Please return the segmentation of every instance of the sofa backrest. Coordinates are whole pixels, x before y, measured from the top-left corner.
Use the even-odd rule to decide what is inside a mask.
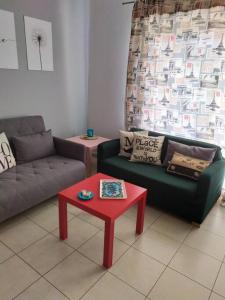
[[[222,155],[221,148],[217,145],[204,142],[196,140],[188,139],[180,137],[168,135],[156,132],[150,131],[149,130],[149,135],[154,136],[165,136],[165,141],[163,145],[162,153],[161,157],[162,161],[164,160],[167,150],[168,144],[168,140],[171,140],[176,142],[185,144],[187,145],[200,147],[207,148],[216,148],[217,150],[215,155],[214,160],[215,161],[222,159]],[[131,131],[138,131],[142,129],[132,128]]]
[[[14,118],[0,119],[0,133],[4,131],[6,135],[9,140],[10,141],[12,137],[17,136],[19,136],[33,134],[45,131],[45,126],[43,118],[40,116],[27,116],[25,117],[18,117]]]

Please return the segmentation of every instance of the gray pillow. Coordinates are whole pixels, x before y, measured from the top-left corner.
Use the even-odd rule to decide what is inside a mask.
[[[212,162],[216,153],[217,149],[215,148],[206,148],[194,146],[190,146],[180,143],[169,140],[168,143],[167,151],[163,164],[164,166],[168,166],[169,162],[172,158],[175,152],[179,153],[183,155],[188,156],[195,158]]]
[[[22,164],[23,163],[28,162],[49,156],[54,154],[55,152],[54,144],[52,134],[50,129],[49,131],[47,131],[35,134],[22,136],[18,137],[14,137],[13,136],[12,141],[16,155],[16,160],[18,164]]]

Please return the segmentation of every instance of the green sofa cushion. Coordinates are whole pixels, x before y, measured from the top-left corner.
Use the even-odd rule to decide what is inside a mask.
[[[195,197],[197,189],[197,182],[178,176],[176,176],[166,173],[166,169],[161,166],[154,166],[147,164],[130,162],[127,158],[122,157],[118,156],[114,156],[104,160],[104,169],[108,174],[112,174],[112,176],[123,179],[138,185],[148,188],[153,197],[162,198],[157,196],[163,196],[164,200],[169,197],[174,199],[171,201],[184,201],[191,202],[195,201]]]

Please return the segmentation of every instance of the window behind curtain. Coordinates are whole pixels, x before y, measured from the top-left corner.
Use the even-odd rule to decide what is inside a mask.
[[[138,127],[151,130],[215,143],[225,147],[225,11],[224,6],[206,6],[207,1],[198,1],[200,4],[187,11],[179,11],[171,13],[162,13],[157,6],[151,5],[151,10],[147,11],[147,1],[137,1],[134,8],[132,23],[132,28],[129,54],[126,103],[127,111],[127,127]],[[192,3],[197,3],[197,1],[185,1]],[[158,1],[148,1],[154,3]]]

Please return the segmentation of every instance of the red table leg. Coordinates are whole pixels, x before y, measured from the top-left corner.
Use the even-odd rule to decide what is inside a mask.
[[[113,256],[113,251],[114,233],[114,221],[106,221],[105,224],[105,228],[104,245],[104,252],[103,265],[105,268],[109,268],[112,266]]]
[[[143,232],[144,222],[144,217],[146,202],[146,198],[147,194],[145,194],[142,199],[138,202],[137,216],[136,225],[136,232],[137,234],[141,234]]]
[[[61,199],[58,200],[59,216],[59,229],[60,239],[63,240],[67,239],[68,235],[67,222],[67,202]]]

